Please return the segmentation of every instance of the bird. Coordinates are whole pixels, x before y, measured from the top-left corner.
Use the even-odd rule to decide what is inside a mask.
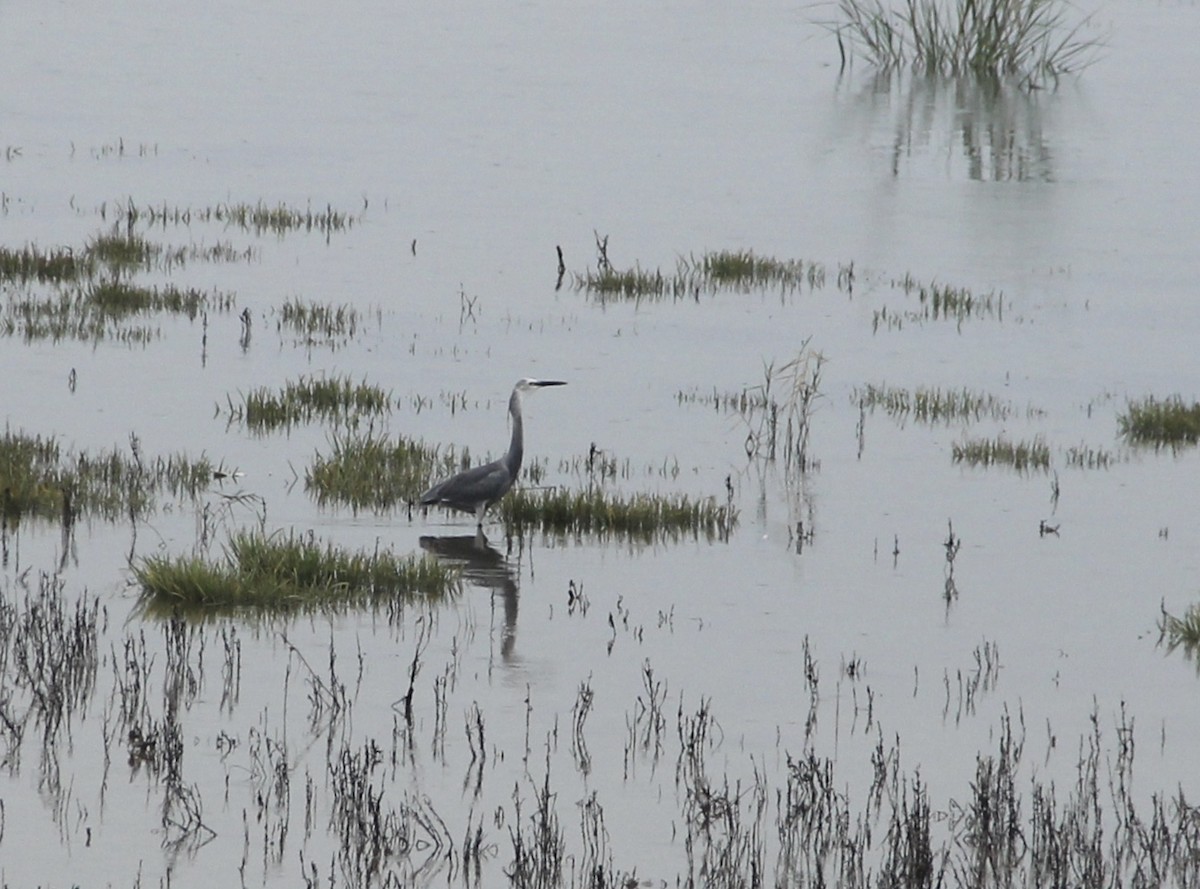
[[[518,476],[523,460],[523,446],[522,393],[535,391],[540,388],[565,385],[565,381],[523,378],[516,383],[509,400],[508,410],[512,424],[512,435],[507,453],[498,460],[466,470],[436,484],[421,495],[419,502],[423,506],[438,505],[461,511],[475,513],[477,528],[482,528],[484,513],[510,490]]]

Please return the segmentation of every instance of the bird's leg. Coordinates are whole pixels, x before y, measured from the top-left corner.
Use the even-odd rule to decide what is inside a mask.
[[[477,528],[481,530],[482,528],[483,518],[487,508],[487,503],[482,503],[476,507],[475,514],[477,522]]]

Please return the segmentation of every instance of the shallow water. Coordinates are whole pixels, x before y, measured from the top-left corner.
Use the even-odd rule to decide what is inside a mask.
[[[0,883],[158,885],[356,882],[338,863],[332,768],[342,751],[380,750],[370,777],[388,807],[437,814],[445,833],[387,861],[397,883],[460,878],[464,833],[481,829],[484,886],[512,865],[512,833],[549,771],[569,855],[583,861],[580,804],[595,794],[615,867],[668,885],[687,872],[678,726],[707,702],[719,726],[708,749],[709,779],[777,784],[788,759],[810,750],[837,763],[837,785],[862,806],[876,743],[898,740],[902,770],[918,770],[939,813],[968,797],[978,755],[994,755],[1003,715],[1024,721],[1027,775],[1070,786],[1094,716],[1110,758],[1129,719],[1137,745],[1137,800],[1181,789],[1194,798],[1195,666],[1156,645],[1161,607],[1178,615],[1198,595],[1197,454],[1127,450],[1117,437],[1117,413],[1141,395],[1200,397],[1195,241],[1200,232],[1193,4],[1122,4],[1098,10],[1094,27],[1110,44],[1094,66],[1052,90],[987,96],[965,84],[873,80],[865,69],[838,74],[836,48],[802,8],[762,2],[736,7],[474,5],[436,14],[380,4],[347,12],[314,5],[21,6],[0,30],[0,72],[13,84],[0,141],[3,245],[82,245],[128,204],[201,208],[236,201],[344,210],[358,219],[347,231],[277,236],[195,222],[146,232],[169,245],[229,243],[256,251],[251,263],[189,263],[169,275],[177,285],[235,291],[239,309],[206,320],[150,319],[161,335],[147,345],[0,341],[5,422],[83,451],[125,446],[134,433],[144,454],[201,453],[243,472],[198,503],[168,504],[143,523],[81,523],[65,550],[59,529],[28,523],[4,541],[4,600],[18,603],[60,564],[67,601],[93,595],[103,608],[95,689],[48,747],[34,724],[3,759]],[[741,521],[728,542],[528,539],[508,549],[499,525],[477,550],[466,518],[319,511],[303,490],[303,468],[333,434],[317,424],[258,439],[213,412],[229,396],[314,373],[344,373],[433,404],[392,413],[387,431],[499,454],[508,390],[524,374],[571,382],[527,400],[527,454],[548,462],[547,484],[581,484],[559,461],[585,457],[593,443],[629,467],[619,489],[723,497],[728,477]],[[411,606],[397,620],[361,613],[264,624],[219,618],[197,625],[182,668],[170,668],[165,624],[139,615],[128,559],[193,550],[205,502],[228,526],[260,519],[236,494],[261,496],[269,529],[300,529],[349,547],[443,551],[466,563],[463,595],[438,607]],[[677,257],[725,247],[825,264],[826,286],[794,292],[724,292],[682,302],[600,303],[555,280],[555,244],[574,273],[594,266],[598,232],[616,266],[674,269]],[[795,356],[805,341],[827,357],[809,451],[820,465],[801,480],[745,454],[745,421],[676,396],[742,390]],[[129,693],[125,649],[144,644],[147,720],[176,719],[183,733],[182,782],[201,801],[203,830],[180,828],[161,773],[133,762],[118,711]],[[988,392],[1015,406],[1009,419],[930,426],[857,410],[853,390],[878,383]],[[874,327],[875,313],[917,309],[892,282],[906,275],[1004,294],[1004,316]],[[1054,473],[964,468],[950,460],[954,442],[1001,432],[1050,444]],[[348,340],[309,346],[278,330],[278,306],[290,298],[357,307],[362,328]],[[662,695],[661,754],[640,746],[648,675]],[[423,627],[429,627],[408,733],[400,702]],[[1064,450],[1077,444],[1114,454],[1108,469],[1070,468]],[[997,651],[1000,669],[964,703],[982,645]],[[958,598],[945,601],[947,523],[963,543],[953,565]],[[571,729],[582,685],[593,694],[579,749]],[[238,682],[222,684],[229,635],[240,643]],[[253,315],[250,347],[239,344],[241,308]],[[814,537],[798,549],[792,533],[800,520]],[[834,284],[853,262],[853,294]],[[814,698],[805,653],[820,675]],[[569,607],[572,583],[589,605]],[[452,413],[441,394],[466,398]]]

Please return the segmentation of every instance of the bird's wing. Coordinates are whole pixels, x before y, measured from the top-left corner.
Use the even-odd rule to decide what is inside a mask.
[[[480,503],[497,501],[511,486],[512,480],[507,469],[500,460],[469,469],[433,486],[420,497],[421,505],[444,504],[471,511]]]

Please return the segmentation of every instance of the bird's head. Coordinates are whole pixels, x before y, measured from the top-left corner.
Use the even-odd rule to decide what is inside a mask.
[[[544,380],[529,378],[523,378],[516,383],[515,390],[522,392],[534,390],[545,387],[566,385],[566,381],[552,380]]]

